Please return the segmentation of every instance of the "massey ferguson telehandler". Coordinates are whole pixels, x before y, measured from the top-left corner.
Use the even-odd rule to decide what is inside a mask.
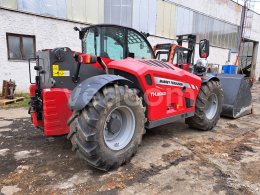
[[[45,136],[54,136],[67,134],[72,144],[72,149],[89,164],[101,170],[108,170],[119,166],[129,161],[136,152],[146,128],[149,129],[184,119],[189,127],[201,130],[211,130],[216,124],[220,117],[223,99],[223,92],[218,78],[212,75],[206,75],[202,67],[196,66],[194,74],[177,67],[172,64],[155,59],[154,52],[145,35],[131,28],[114,25],[107,25],[94,25],[81,29],[75,28],[79,33],[79,37],[82,43],[82,52],[75,52],[65,47],[39,51],[36,58],[29,60],[29,70],[31,66],[31,61],[36,60],[35,68],[37,75],[30,87],[31,102],[29,112],[32,117],[32,123],[37,127],[42,128]],[[206,58],[209,54],[209,42],[204,40],[200,42],[200,56]]]
[[[227,117],[234,118],[238,118],[252,113],[252,98],[251,91],[252,79],[242,74],[219,74],[213,73],[219,79],[221,86],[223,90],[224,98],[221,115]],[[198,75],[202,76],[207,70],[207,64],[203,65],[201,60],[199,60],[199,63],[194,63],[195,50],[196,42],[196,35],[189,34],[187,35],[179,35],[176,40],[177,44],[173,43],[159,44],[155,45],[153,49],[156,56],[156,59],[173,64],[175,66],[187,71],[192,72]],[[199,57],[207,58],[206,52]],[[185,40],[187,44],[187,48],[182,45]],[[201,43],[199,47],[204,46]],[[207,40],[203,40],[203,42],[207,42]]]

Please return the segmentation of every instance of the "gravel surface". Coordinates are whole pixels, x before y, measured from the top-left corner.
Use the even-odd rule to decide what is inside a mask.
[[[202,132],[190,129],[185,125],[183,121],[167,125],[147,131],[138,152],[129,163],[116,170],[108,172],[102,172],[88,166],[71,151],[71,145],[65,136],[45,138],[40,129],[33,128],[26,108],[6,109],[0,109],[0,195],[23,194],[122,194],[206,194],[260,194],[260,84],[256,84],[253,89],[254,105],[254,114],[235,120],[222,118],[212,132]]]

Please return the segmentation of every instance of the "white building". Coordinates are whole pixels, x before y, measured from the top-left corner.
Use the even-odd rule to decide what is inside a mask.
[[[17,86],[17,91],[28,91],[29,82],[28,63],[27,58],[35,55],[36,50],[48,49],[65,46],[77,51],[81,50],[81,44],[77,34],[73,29],[74,26],[83,27],[90,24],[105,23],[109,23],[118,24],[131,27],[143,32],[147,32],[151,35],[148,39],[152,45],[157,43],[172,42],[176,35],[185,34],[197,34],[197,41],[204,38],[209,39],[211,44],[210,55],[208,59],[208,63],[223,65],[230,59],[231,64],[235,62],[236,56],[239,28],[241,21],[242,6],[230,0],[119,0],[32,0],[28,1],[24,0],[0,0],[0,83],[3,80],[15,79]],[[247,25],[245,36],[250,43],[244,44],[242,55],[252,56],[248,58],[252,66],[252,73],[257,80],[260,76],[260,49],[258,52],[258,46],[260,38],[260,15],[254,12],[250,11],[250,20]],[[198,53],[195,58],[198,58]]]

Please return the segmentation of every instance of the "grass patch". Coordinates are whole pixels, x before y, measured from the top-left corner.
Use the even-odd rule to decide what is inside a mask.
[[[28,93],[19,93],[14,95],[16,96],[14,97],[24,97],[24,100],[19,102],[6,105],[0,105],[0,108],[15,108],[24,107],[28,107],[28,103],[30,99],[30,94]]]

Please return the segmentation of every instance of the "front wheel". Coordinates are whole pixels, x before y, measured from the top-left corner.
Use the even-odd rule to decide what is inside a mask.
[[[195,109],[195,115],[192,117],[186,119],[185,121],[189,126],[189,127],[205,131],[213,129],[216,125],[220,117],[220,114],[222,110],[223,98],[223,91],[221,87],[219,82],[211,80],[201,86],[199,93],[197,97]]]
[[[87,163],[101,170],[108,170],[112,168],[116,168],[126,162],[130,160],[132,156],[136,153],[138,146],[141,142],[144,131],[145,116],[144,111],[145,109],[142,104],[142,99],[137,94],[137,89],[130,89],[126,86],[121,86],[115,85],[113,86],[105,87],[97,94],[93,98],[91,102],[82,111],[73,113],[75,118],[70,125],[70,133],[67,137],[72,141],[73,148]]]

